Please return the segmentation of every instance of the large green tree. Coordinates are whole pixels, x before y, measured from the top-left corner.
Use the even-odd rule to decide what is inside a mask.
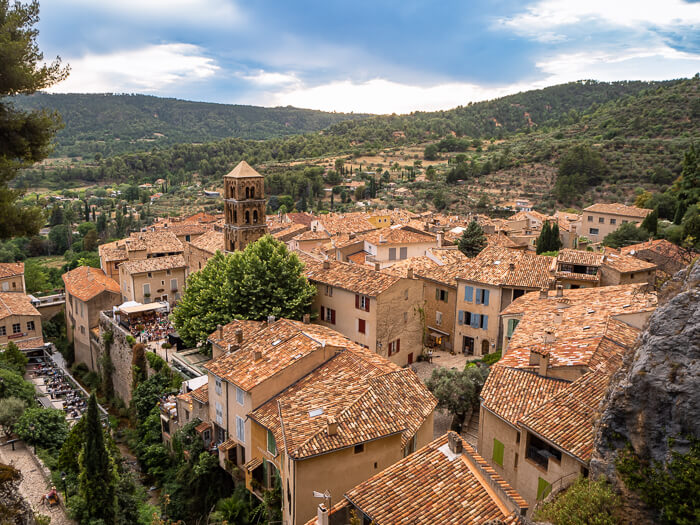
[[[299,319],[309,311],[316,289],[305,277],[302,263],[295,253],[290,253],[285,245],[268,235],[249,245],[244,250],[225,255],[219,252],[209,260],[203,269],[189,277],[186,290],[173,315],[173,323],[186,344],[193,345],[206,340],[219,324],[223,325],[235,319],[263,320],[269,315],[295,319]]]
[[[473,219],[464,231],[458,242],[458,249],[468,257],[474,257],[480,253],[487,245],[487,239],[481,226]]]
[[[85,503],[84,514],[82,518],[86,521],[91,520],[101,520],[106,525],[111,525],[115,523],[116,511],[116,484],[118,479],[116,467],[106,446],[95,395],[91,394],[86,415],[85,432],[85,444],[80,456],[79,494]]]
[[[34,27],[38,21],[39,5],[37,1],[24,4],[18,1],[0,0],[0,239],[18,235],[32,235],[37,233],[43,222],[43,214],[39,208],[18,206],[17,202],[20,192],[8,186],[20,169],[28,167],[48,156],[51,140],[60,125],[58,114],[42,110],[20,111],[13,105],[11,96],[30,94],[48,87],[64,79],[68,73],[68,67],[62,67],[59,57],[51,63],[45,63],[36,41],[38,30]]]
[[[539,236],[536,243],[536,253],[538,254],[558,251],[561,247],[561,241],[559,235],[559,230],[557,222],[550,225],[549,221],[545,221],[543,225]]]

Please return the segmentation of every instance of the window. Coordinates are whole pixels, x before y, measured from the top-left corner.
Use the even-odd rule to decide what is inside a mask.
[[[396,248],[389,248],[389,260],[396,260]]]
[[[616,223],[616,219],[612,218],[610,220],[610,224],[613,225],[617,224]]]
[[[519,322],[519,319],[510,319],[508,320],[507,329],[507,338],[511,338],[513,333]]]
[[[490,290],[477,288],[476,291],[476,304],[482,304],[488,306],[489,304],[489,298],[490,292],[488,291]]]
[[[549,460],[551,459],[561,463],[561,451],[553,447],[547,443],[533,435],[529,434],[528,437],[528,445],[526,449],[526,458],[547,470]]]
[[[587,221],[589,222],[593,222],[593,217],[589,215],[588,217],[587,215]]]
[[[444,302],[448,302],[448,290],[436,289],[436,300],[438,300]]]
[[[488,316],[486,315],[481,315],[480,318],[480,323],[479,328],[486,330],[488,329]]]
[[[216,418],[216,422],[219,426],[223,424],[223,409],[221,403],[217,401],[215,404]]]
[[[599,229],[595,228],[589,228],[589,234],[594,235],[598,235],[599,233]]]
[[[467,302],[472,302],[473,300],[473,296],[474,288],[471,286],[465,286],[465,290],[464,299]]]
[[[364,452],[364,443],[360,443],[360,444],[354,446],[354,453],[357,454]]]
[[[9,289],[9,282],[4,282],[3,281],[2,286],[3,291],[8,291]]]
[[[623,224],[628,223],[628,221],[623,219],[622,222]]]
[[[517,471],[518,465],[518,461],[519,457],[518,453],[515,453],[514,462],[514,469],[516,469]]]
[[[1,327],[0,325],[0,336],[5,336],[6,334],[6,328],[3,324]]]
[[[144,284],[143,287],[143,294],[145,297],[150,296],[150,284]]]
[[[333,287],[328,285],[326,285],[325,288],[325,295],[331,297],[333,294]]]
[[[370,299],[368,296],[356,294],[355,299],[355,308],[369,312],[370,310]]]
[[[604,223],[604,217],[599,217],[598,222],[602,224]]]
[[[436,313],[436,324],[437,326],[441,326],[442,324],[442,313],[438,311]]]
[[[400,339],[397,339],[397,340],[390,342],[389,345],[388,355],[391,356],[396,354],[399,353],[400,349]]]
[[[244,391],[236,385],[236,399],[238,404],[240,405],[244,405],[245,395]]]
[[[321,320],[327,322],[331,324],[335,324],[335,315],[336,313],[334,309],[327,308],[322,306],[321,309]]]
[[[148,272],[147,275],[148,278],[152,278],[152,273],[150,272]]]
[[[407,247],[400,247],[400,259],[403,260],[407,259]]]
[[[221,395],[222,393],[222,384],[221,379],[217,378],[215,380],[215,390],[217,395]]]
[[[277,454],[277,450],[275,438],[273,433],[269,430],[267,432],[267,451],[276,456]]]
[[[551,484],[544,479],[538,476],[537,501],[541,500],[547,497],[551,491]]]
[[[85,326],[80,326],[80,331],[83,336],[84,334],[85,336],[86,332]]]
[[[35,330],[35,322],[32,320],[27,322],[27,329],[28,331],[32,331]]]
[[[164,286],[165,285],[165,281],[163,280],[161,280],[161,286]]]
[[[236,416],[236,436],[237,440],[241,443],[245,443],[245,426],[244,419],[239,416]]]
[[[404,312],[403,315],[403,322],[406,323],[408,322],[408,312]]]
[[[467,311],[459,311],[458,314],[458,320],[459,324],[470,325],[472,324],[472,318],[476,316]]]
[[[176,279],[171,279],[170,286],[171,284],[171,291],[176,292],[178,289],[178,280]]]
[[[166,270],[166,275],[171,275],[171,270],[169,269]],[[190,240],[188,239],[187,239],[188,241]]]
[[[363,319],[358,319],[358,332],[361,333],[365,334],[366,332],[366,321]]]
[[[504,446],[501,442],[494,438],[493,447],[493,454],[492,458],[495,463],[500,466],[503,466],[504,450]]]
[[[12,325],[13,333],[14,334],[20,333],[21,331],[21,327],[20,323],[16,323]]]

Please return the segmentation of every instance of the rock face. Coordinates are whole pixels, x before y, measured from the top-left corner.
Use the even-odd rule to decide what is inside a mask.
[[[21,525],[35,525],[34,515],[29,504],[19,493],[19,486],[22,476],[20,472],[11,466],[0,464],[0,523],[4,524]]]
[[[670,457],[669,438],[673,438],[673,450],[682,453],[689,452],[687,436],[700,437],[700,261],[680,272],[665,286],[660,295],[661,306],[653,313],[637,347],[631,355],[626,356],[624,368],[615,376],[606,400],[596,436],[595,448],[590,471],[594,475],[605,474],[611,481],[616,479],[614,462],[618,451],[630,443],[637,455],[665,463]]]

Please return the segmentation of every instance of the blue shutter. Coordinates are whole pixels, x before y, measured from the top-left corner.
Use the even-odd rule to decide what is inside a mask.
[[[474,290],[472,286],[466,286],[465,289],[465,301],[470,302],[474,301],[473,300],[473,290]]]
[[[486,315],[482,315],[482,321],[483,329],[486,330],[488,329],[488,316]]]
[[[461,311],[458,312],[459,324],[463,324],[464,322],[464,311],[459,310]]]
[[[490,294],[489,290],[484,289],[483,292],[483,304],[487,306],[489,305],[489,294]]]
[[[475,303],[477,304],[481,304],[482,294],[483,290],[478,288],[476,288],[476,298]]]
[[[472,313],[471,316],[471,327],[474,328],[479,328],[479,314],[476,314]]]

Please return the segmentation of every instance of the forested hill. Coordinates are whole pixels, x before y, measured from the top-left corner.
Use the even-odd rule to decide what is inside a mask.
[[[28,109],[44,108],[59,111],[66,126],[57,134],[55,156],[93,156],[96,152],[105,156],[140,151],[182,143],[203,143],[232,137],[259,140],[318,131],[341,121],[366,117],[368,115],[335,113],[289,107],[268,108],[252,106],[196,102],[142,95],[94,94],[56,94],[38,93],[28,97],[18,97],[13,100],[18,107]]]

